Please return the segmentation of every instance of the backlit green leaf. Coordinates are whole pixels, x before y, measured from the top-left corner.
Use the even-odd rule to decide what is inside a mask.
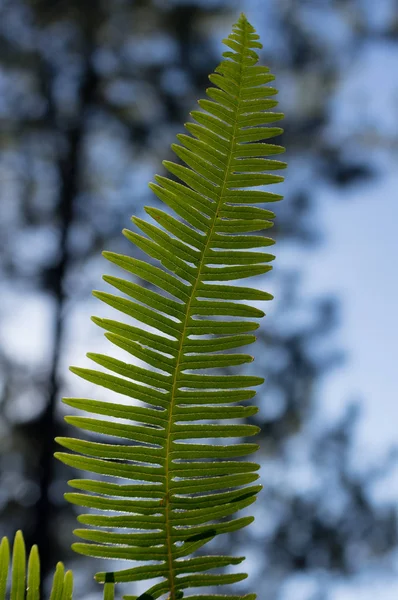
[[[89,414],[66,416],[67,423],[99,439],[58,438],[58,443],[69,451],[55,454],[66,465],[107,478],[103,480],[75,479],[69,482],[74,491],[65,496],[72,503],[97,511],[77,517],[82,526],[74,532],[82,540],[73,546],[78,553],[90,556],[148,563],[118,571],[97,573],[97,580],[104,584],[105,600],[113,600],[115,583],[155,579],[141,596],[125,596],[130,600],[153,600],[167,596],[171,600],[233,600],[255,600],[255,596],[183,595],[191,588],[238,583],[247,576],[243,573],[207,573],[239,564],[244,557],[192,555],[215,536],[235,531],[252,522],[252,517],[234,517],[235,513],[251,506],[261,488],[257,483],[259,465],[245,458],[257,450],[257,444],[242,439],[257,434],[259,428],[241,421],[257,413],[257,407],[242,404],[256,395],[251,388],[262,384],[264,379],[241,367],[253,361],[253,355],[233,351],[255,342],[254,332],[265,312],[255,303],[271,300],[273,295],[263,289],[261,277],[270,270],[274,255],[262,250],[275,242],[263,232],[273,226],[274,212],[260,205],[279,201],[283,196],[262,187],[284,181],[278,173],[287,164],[273,158],[285,149],[269,140],[284,133],[280,127],[268,126],[284,116],[275,110],[277,89],[268,85],[275,78],[268,68],[258,64],[257,49],[262,47],[252,26],[242,14],[225,43],[228,49],[210,79],[212,83],[177,142],[171,146],[177,159],[162,162],[169,175],[156,175],[150,188],[165,207],[144,207],[149,220],[133,216],[133,230],[123,230],[125,236],[147,260],[107,251],[103,255],[121,271],[104,276],[106,290],[94,291],[94,296],[116,311],[114,319],[94,317],[93,321],[105,330],[106,339],[119,351],[117,358],[96,351],[86,354],[99,369],[72,367],[72,372],[103,389],[120,395],[120,400],[65,399],[66,405]],[[260,290],[238,282],[255,276]]]

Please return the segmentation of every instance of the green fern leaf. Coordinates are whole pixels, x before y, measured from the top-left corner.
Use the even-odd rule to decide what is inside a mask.
[[[15,535],[12,554],[12,561],[10,561],[10,549],[8,540],[5,536],[0,543],[0,600],[5,600],[8,585],[10,585],[10,600],[40,600],[41,596],[40,589],[40,560],[37,546],[32,546],[27,563],[25,543],[22,532],[18,531]],[[65,573],[63,563],[58,563],[56,569],[50,594],[50,600],[72,600],[73,590],[73,578],[71,570]]]
[[[257,434],[258,427],[230,421],[254,415],[257,408],[238,404],[252,398],[262,378],[249,375],[213,373],[212,369],[235,367],[254,360],[249,354],[227,352],[251,344],[263,311],[244,302],[272,299],[269,293],[239,285],[235,281],[269,272],[274,255],[259,250],[275,243],[270,238],[254,233],[270,228],[275,214],[256,205],[281,200],[281,195],[252,188],[277,183],[284,179],[272,173],[286,164],[269,157],[283,152],[283,147],[263,141],[283,133],[280,128],[266,126],[282,118],[282,114],[268,111],[276,106],[275,89],[266,85],[274,79],[268,68],[257,65],[256,48],[262,48],[254,29],[242,15],[225,43],[229,49],[210,80],[216,86],[206,90],[209,99],[198,101],[201,109],[190,114],[196,122],[185,125],[189,135],[182,134],[171,148],[185,165],[169,161],[162,163],[175,179],[157,175],[150,187],[171,212],[155,208],[145,208],[153,223],[133,216],[136,231],[123,231],[128,240],[148,255],[150,262],[110,252],[103,253],[108,260],[150,286],[111,276],[103,277],[116,292],[93,292],[96,297],[139,323],[135,325],[94,317],[94,322],[105,330],[108,340],[147,366],[140,366],[96,353],[87,356],[104,370],[73,367],[72,371],[86,380],[124,396],[125,401],[118,403],[81,398],[64,399],[67,405],[95,416],[66,416],[67,422],[85,431],[106,436],[102,442],[59,437],[58,442],[73,453],[57,452],[58,459],[75,468],[113,478],[109,481],[82,479],[68,482],[76,491],[65,495],[70,502],[99,512],[81,515],[78,520],[85,526],[74,531],[82,541],[73,545],[76,551],[84,555],[146,563],[113,573],[97,573],[97,580],[109,586],[109,581],[128,582],[160,578],[139,600],[154,600],[168,593],[169,599],[216,600],[219,595],[185,595],[185,590],[235,584],[246,577],[244,573],[212,572],[241,563],[244,557],[191,555],[216,536],[248,525],[253,519],[249,517],[234,518],[235,513],[251,505],[262,486],[256,485],[258,464],[241,459],[257,450],[256,444],[239,441],[244,437]],[[254,600],[255,595],[221,597],[227,599]],[[117,438],[112,444],[107,437]]]

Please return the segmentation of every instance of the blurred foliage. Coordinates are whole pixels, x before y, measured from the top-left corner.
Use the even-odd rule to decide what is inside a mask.
[[[0,596],[3,600],[6,596],[7,589],[10,588],[10,598],[17,600],[40,600],[41,596],[40,565],[40,559],[38,549],[36,545],[32,547],[27,555],[23,534],[21,531],[17,531],[15,535],[11,552],[9,541],[7,537],[2,538],[0,546]],[[72,600],[73,594],[73,575],[71,571],[65,572],[63,564],[59,562],[56,567],[50,593],[50,598],[58,598],[61,600]]]
[[[276,209],[278,249],[299,254],[302,247],[315,251],[323,236],[316,222],[316,188],[321,182],[340,187],[356,184],[375,175],[361,139],[349,138],[350,153],[342,150],[345,133],[334,128],[332,100],[340,86],[348,54],[360,51],[366,41],[376,37],[398,43],[398,18],[376,19],[366,0],[341,0],[333,3],[314,0],[286,0],[238,3],[231,0],[135,0],[3,0],[0,6],[0,286],[2,301],[0,308],[0,524],[9,537],[21,527],[28,544],[39,544],[44,576],[50,572],[58,559],[71,564],[70,544],[75,519],[62,497],[69,472],[53,462],[53,436],[65,434],[57,405],[70,384],[65,374],[69,358],[89,349],[90,330],[81,326],[92,306],[87,300],[92,287],[98,286],[103,267],[99,251],[105,247],[117,251],[124,248],[120,229],[128,223],[129,212],[139,215],[150,196],[146,184],[167,154],[170,143],[207,85],[207,76],[219,59],[219,39],[229,30],[238,10],[246,10],[265,41],[263,60],[276,74],[286,118],[282,144],[288,148],[289,169],[285,201]],[[328,585],[335,577],[351,575],[386,557],[398,544],[395,508],[375,505],[370,496],[374,473],[355,474],[350,459],[356,417],[353,411],[321,432],[314,424],[320,382],[344,357],[332,346],[331,335],[338,320],[338,302],[332,298],[306,298],[297,268],[283,270],[279,264],[274,279],[278,309],[263,328],[255,370],[262,364],[267,378],[256,423],[261,423],[264,490],[257,504],[257,527],[224,543],[246,544],[253,571],[250,585],[270,600],[283,597],[283,582],[297,573],[306,573],[319,583],[316,599],[327,598]],[[80,558],[75,568],[80,596],[90,589],[87,573],[94,570]]]

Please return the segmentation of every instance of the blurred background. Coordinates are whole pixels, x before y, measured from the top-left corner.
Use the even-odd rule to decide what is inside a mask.
[[[53,460],[53,436],[65,433],[61,395],[80,395],[83,384],[68,372],[68,364],[85,364],[85,351],[110,351],[89,316],[107,311],[90,297],[92,288],[104,288],[100,275],[111,270],[99,253],[103,248],[129,253],[133,249],[120,233],[132,214],[141,215],[145,204],[156,202],[146,184],[161,169],[161,160],[171,156],[170,144],[209,83],[207,77],[221,59],[222,41],[242,10],[260,33],[264,47],[260,60],[276,73],[286,133],[277,142],[287,146],[287,182],[279,186],[287,198],[276,207],[277,268],[260,283],[277,298],[269,305],[257,345],[255,371],[267,379],[258,396],[263,490],[255,507],[256,525],[221,542],[248,556],[249,583],[242,584],[242,591],[257,589],[260,600],[342,600],[398,597],[398,470],[395,451],[398,410],[396,399],[397,272],[398,26],[398,0],[0,0],[0,533],[11,536],[21,527],[29,543],[39,543],[44,575],[61,559],[75,570],[77,598],[96,597],[100,591],[91,579],[99,564],[70,552],[77,510],[65,503],[66,480],[75,474]]]

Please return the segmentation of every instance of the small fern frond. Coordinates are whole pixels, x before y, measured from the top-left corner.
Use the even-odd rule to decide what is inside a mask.
[[[22,532],[18,531],[15,536],[12,552],[12,561],[10,553],[10,547],[7,537],[3,538],[0,545],[0,600],[5,600],[8,588],[10,588],[9,596],[10,600],[40,600],[41,596],[40,589],[40,562],[38,549],[36,545],[31,548],[28,559],[28,564],[26,561],[26,551],[25,544]],[[72,600],[73,590],[73,576],[71,571],[65,572],[64,567],[62,563],[58,563],[54,575],[50,596],[50,600]]]
[[[162,163],[176,180],[157,175],[150,187],[170,211],[146,207],[152,223],[133,216],[136,231],[123,231],[128,240],[148,255],[150,262],[110,252],[103,253],[108,260],[149,285],[144,286],[115,276],[104,276],[105,281],[122,295],[96,291],[93,295],[130,318],[139,325],[95,317],[93,322],[105,329],[108,340],[146,366],[139,366],[97,353],[88,353],[90,359],[105,370],[72,367],[72,371],[82,378],[129,399],[122,404],[75,397],[63,400],[71,407],[97,416],[67,416],[67,422],[85,431],[126,440],[120,444],[59,437],[58,442],[73,453],[57,453],[60,460],[73,467],[110,478],[106,481],[86,479],[69,481],[75,491],[66,495],[69,502],[98,511],[78,517],[83,526],[74,533],[84,541],[74,544],[74,550],[87,556],[143,562],[145,564],[112,573],[115,583],[160,578],[140,599],[154,600],[168,594],[169,599],[216,600],[220,595],[184,596],[185,590],[236,583],[247,577],[244,573],[207,572],[242,563],[243,557],[202,555],[190,556],[217,535],[238,530],[254,520],[250,517],[234,517],[235,513],[251,505],[261,487],[256,484],[258,464],[241,459],[257,450],[257,444],[240,441],[259,432],[254,425],[231,422],[253,415],[258,409],[241,404],[256,395],[252,388],[264,382],[260,376],[214,373],[213,369],[236,367],[254,360],[249,354],[229,352],[254,342],[259,320],[265,313],[245,302],[271,299],[270,293],[233,283],[237,280],[269,272],[274,255],[260,250],[274,244],[273,240],[258,233],[271,227],[274,213],[256,205],[280,200],[282,196],[255,187],[278,183],[284,179],[273,172],[287,165],[268,157],[285,151],[281,146],[263,141],[283,133],[280,128],[267,125],[283,118],[281,113],[268,111],[276,106],[275,89],[266,85],[274,79],[268,68],[257,65],[258,36],[243,14],[224,43],[229,48],[210,80],[215,85],[207,90],[207,99],[198,101],[201,109],[190,113],[195,122],[186,124],[186,131],[171,148],[185,165],[169,161]],[[104,583],[111,574],[98,573],[97,579]],[[249,594],[243,600],[253,600],[255,595]]]

